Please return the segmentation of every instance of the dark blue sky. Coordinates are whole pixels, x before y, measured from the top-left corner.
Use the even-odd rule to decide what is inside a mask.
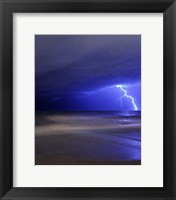
[[[120,100],[120,97],[124,95],[124,93],[121,89],[116,87],[116,85],[121,85],[127,92],[127,94],[133,97],[139,111],[141,108],[141,35],[35,35],[35,99],[36,111],[65,110],[133,110],[134,108],[130,98],[125,97]]]

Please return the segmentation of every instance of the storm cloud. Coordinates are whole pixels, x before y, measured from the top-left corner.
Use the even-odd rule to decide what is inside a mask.
[[[107,87],[119,84],[131,85],[132,84],[140,83],[141,77],[141,35],[35,35],[35,79],[36,101],[40,101],[42,99],[47,99],[51,100],[53,99],[68,98],[72,96],[77,96]]]

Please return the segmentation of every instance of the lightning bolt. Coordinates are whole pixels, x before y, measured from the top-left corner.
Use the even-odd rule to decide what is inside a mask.
[[[124,92],[124,95],[120,97],[121,103],[122,106],[122,98],[126,97],[130,99],[132,104],[134,108],[134,110],[136,110],[137,112],[138,109],[136,105],[133,97],[129,95],[127,95],[127,91],[120,85],[116,85],[116,87],[122,89],[120,90]]]

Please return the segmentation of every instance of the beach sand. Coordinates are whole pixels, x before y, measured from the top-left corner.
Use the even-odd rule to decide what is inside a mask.
[[[35,140],[35,164],[38,165],[141,165],[141,120],[140,113],[126,114],[115,112],[111,112],[95,112],[49,113],[36,113]]]

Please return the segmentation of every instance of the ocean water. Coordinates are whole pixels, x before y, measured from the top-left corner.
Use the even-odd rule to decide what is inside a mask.
[[[141,111],[135,111],[122,112],[112,111],[81,111],[79,112],[44,112],[36,113],[35,120],[35,164],[38,165],[108,165],[141,165]]]

